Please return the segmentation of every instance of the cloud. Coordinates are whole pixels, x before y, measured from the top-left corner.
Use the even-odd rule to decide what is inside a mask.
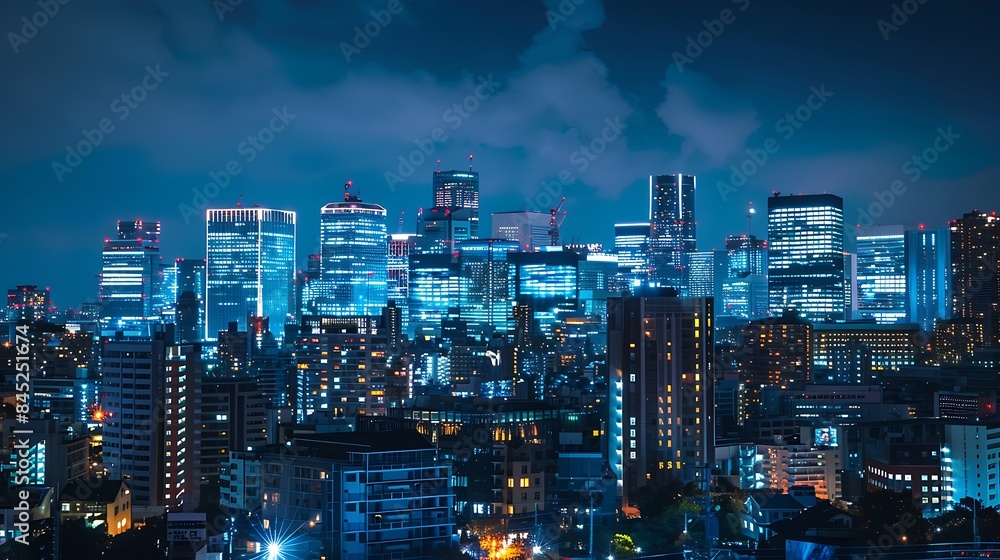
[[[681,157],[682,161],[696,154],[704,155],[711,165],[718,166],[744,150],[748,138],[761,124],[751,103],[740,100],[737,96],[712,82],[708,77],[690,70],[682,73],[672,64],[660,86],[666,87],[666,98],[656,109],[657,114],[669,130],[670,134],[684,138]]]

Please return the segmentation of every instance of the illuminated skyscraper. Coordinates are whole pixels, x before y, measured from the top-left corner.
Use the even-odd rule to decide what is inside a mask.
[[[857,288],[857,309],[859,317],[872,319],[881,324],[889,324],[906,321],[907,309],[906,292],[906,228],[900,224],[859,229],[857,240],[857,271],[854,284]]]
[[[487,239],[465,241],[459,247],[461,278],[460,317],[467,322],[469,334],[475,336],[489,336],[496,332],[505,333],[512,328],[513,319],[514,283],[514,272],[509,259],[510,253],[517,253],[518,243],[514,241]]]
[[[984,342],[988,347],[1000,344],[1000,274],[997,267],[1000,262],[1000,221],[994,212],[990,214],[974,211],[950,222],[951,236],[951,259],[953,275],[952,292],[953,299],[952,310],[953,318],[982,322]]]
[[[174,263],[174,276],[176,280],[176,296],[175,305],[178,342],[185,343],[201,341],[205,333],[205,273],[206,263],[205,259],[197,259],[177,258]]]
[[[770,307],[772,315],[781,315],[784,310],[792,308],[812,323],[845,320],[845,295],[843,199],[830,193],[821,195],[776,196],[768,197],[768,274]]]
[[[908,321],[919,324],[923,332],[932,332],[936,319],[949,319],[951,315],[951,250],[949,229],[920,229],[906,231],[906,262]]]
[[[638,285],[648,278],[648,256],[650,240],[650,224],[647,222],[615,224],[615,249],[618,259],[618,274],[630,285]]]
[[[386,221],[386,211],[381,205],[362,202],[360,198],[345,192],[345,201],[327,204],[323,207],[320,220],[321,254],[321,288],[314,293],[316,312],[322,315],[341,316],[378,316],[387,303],[388,240]]]
[[[457,316],[461,293],[460,286],[461,275],[458,259],[448,254],[421,254],[410,256],[408,295],[409,319],[409,328],[408,333],[412,338],[428,336],[436,337],[442,334],[442,322],[452,314]]]
[[[160,222],[146,222],[142,220],[118,222],[116,238],[105,239],[100,287],[101,318],[106,321],[128,321],[145,319],[153,315],[153,307],[158,288],[160,255],[159,246]]]
[[[453,211],[464,209],[470,210],[469,217],[471,224],[470,234],[472,238],[479,238],[479,174],[471,170],[466,171],[453,170],[449,171],[435,171],[433,175],[433,185],[434,207],[447,208]]]
[[[268,317],[272,326],[283,325],[293,311],[295,262],[296,214],[291,211],[239,207],[224,209],[207,210],[206,319],[205,339],[215,341],[219,332],[227,329],[230,322],[236,322],[240,330],[247,330],[247,316]],[[282,328],[275,328],[278,337],[284,336]]]
[[[408,325],[408,312],[409,256],[417,253],[417,234],[397,233],[390,235],[388,246],[387,277],[387,301],[396,301],[401,311],[402,330],[407,333]]]
[[[696,177],[692,175],[677,174],[650,176],[649,197],[649,218],[651,225],[651,232],[649,256],[649,267],[652,279],[661,286],[682,289],[685,281],[684,264],[684,253],[696,252],[696,232],[695,209]]]
[[[8,321],[24,320],[33,322],[46,319],[52,310],[50,292],[49,288],[40,289],[36,286],[30,285],[20,285],[13,289],[8,290],[7,307],[6,317]]]

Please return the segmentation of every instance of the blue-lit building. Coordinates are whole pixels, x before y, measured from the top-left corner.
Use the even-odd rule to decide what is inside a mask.
[[[457,317],[459,303],[461,296],[461,277],[458,259],[449,254],[422,254],[410,256],[408,296],[409,320],[408,333],[411,338],[441,336],[442,322],[450,317]]]
[[[356,196],[345,194],[345,201],[327,204],[323,207],[320,220],[321,258],[321,282],[311,284],[312,289],[310,307],[314,314],[336,316],[378,316],[387,303],[388,241],[385,209],[378,204],[366,203]]]
[[[648,257],[650,238],[650,224],[647,222],[615,224],[615,252],[618,258],[618,273],[627,285],[639,285],[648,278]]]
[[[409,264],[410,254],[417,254],[417,235],[410,233],[398,233],[389,235],[388,246],[387,275],[387,301],[396,301],[402,312],[401,321],[401,326],[404,332],[408,332],[408,322],[409,312],[408,308]]]
[[[515,298],[518,304],[526,305],[532,310],[534,319],[539,322],[539,327],[544,334],[551,334],[551,330],[555,323],[565,316],[576,313],[580,310],[578,288],[578,269],[581,256],[571,251],[554,250],[531,253],[517,253],[510,255],[515,265]]]
[[[205,309],[204,300],[206,292],[205,274],[206,270],[206,262],[204,258],[198,259],[179,258],[174,261],[176,288],[176,296],[174,303],[178,342],[185,343],[200,341],[205,333]]]
[[[463,241],[459,247],[459,253],[461,276],[460,317],[466,321],[469,334],[478,337],[488,337],[495,333],[506,334],[513,327],[514,276],[509,258],[510,254],[518,252],[518,245],[516,241],[489,239]]]
[[[492,214],[492,238],[510,240],[518,243],[521,251],[529,252],[538,250],[544,246],[548,246],[551,242],[551,228],[550,224],[551,214],[547,212],[517,211],[513,212],[496,212]]]
[[[650,176],[649,185],[649,220],[651,225],[649,247],[649,268],[651,277],[659,286],[683,289],[686,278],[685,271],[685,253],[696,252],[696,229],[695,206],[696,176],[677,173],[668,175]]]
[[[685,297],[714,297],[721,292],[721,286],[727,270],[727,255],[725,251],[714,251],[688,252],[684,257],[686,278],[682,292]]]
[[[478,227],[472,209],[456,209],[435,206],[419,213],[419,249],[421,253],[441,253],[453,255],[457,253],[458,247],[461,242],[474,238],[473,231],[474,227]]]
[[[471,170],[464,171],[458,170],[444,171],[436,170],[433,175],[433,186],[434,206],[438,208],[446,208],[454,211],[466,209],[470,225],[470,238],[479,238],[479,173]]]
[[[787,309],[794,309],[804,318],[812,322],[825,322],[845,320],[845,291],[843,198],[830,194],[783,196],[776,195],[768,198],[768,275],[770,312],[777,316]]]
[[[908,309],[908,321],[919,324],[922,331],[929,332],[933,331],[935,319],[951,319],[951,255],[950,230],[946,228],[938,229],[920,229],[907,230],[905,247],[906,261],[906,297]]]
[[[855,280],[858,317],[866,319],[872,319],[881,324],[890,324],[905,321],[907,316],[906,263],[906,227],[901,225],[886,225],[859,229],[857,240],[857,269]]]
[[[718,316],[737,317],[743,319],[757,319],[767,316],[769,307],[767,273],[767,242],[752,235],[726,237],[726,247],[725,262],[721,272],[724,276],[721,283],[717,281],[717,299],[716,312]],[[717,261],[722,256],[716,256]],[[716,272],[720,270],[717,265]]]
[[[124,321],[138,321],[151,317],[153,313],[154,299],[158,296],[160,256],[159,244],[160,222],[134,221],[118,221],[116,238],[105,238],[99,296],[102,320],[108,323]]]
[[[237,322],[239,330],[247,330],[247,316],[269,317],[271,325],[284,325],[293,311],[295,267],[296,213],[292,211],[238,207],[225,209],[211,209],[207,211],[206,307],[206,340],[216,340],[219,331],[227,330],[230,322]],[[283,336],[282,328],[273,328],[279,338]]]

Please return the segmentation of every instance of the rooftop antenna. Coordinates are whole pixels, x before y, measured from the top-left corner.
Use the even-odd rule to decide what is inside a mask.
[[[440,169],[441,161],[439,158],[437,161],[437,171],[440,172]]]
[[[756,211],[753,207],[751,200],[746,216],[748,221],[748,238],[752,236],[752,218]]]
[[[349,180],[344,184],[344,201],[349,203],[350,199],[350,195],[349,191],[353,184],[353,181]]]
[[[238,201],[237,200],[236,207],[238,208],[242,207],[241,199],[243,198],[243,193],[239,194]]]
[[[473,156],[471,153],[469,156],[469,171],[471,172],[473,167],[472,166]]]
[[[404,223],[405,211],[401,211],[400,213],[400,217],[398,219],[398,233],[403,233],[404,227]]]

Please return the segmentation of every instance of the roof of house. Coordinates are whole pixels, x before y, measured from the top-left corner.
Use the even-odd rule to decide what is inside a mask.
[[[104,479],[92,479],[88,480],[76,480],[68,483],[63,489],[59,497],[60,501],[77,501],[110,503],[115,501],[123,486],[127,489],[127,485],[124,480]]]

